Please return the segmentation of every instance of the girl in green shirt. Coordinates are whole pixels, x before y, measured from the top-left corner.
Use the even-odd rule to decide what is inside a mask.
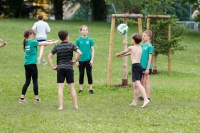
[[[78,63],[77,61],[77,65],[79,68],[79,82],[80,88],[79,93],[82,93],[83,91],[84,76],[84,72],[86,68],[86,70],[88,79],[89,88],[89,92],[90,94],[94,94],[92,87],[93,80],[92,75],[92,68],[94,57],[94,43],[93,39],[88,36],[88,27],[86,25],[82,25],[80,29],[81,37],[77,38],[76,42],[76,46],[79,48],[82,53],[82,56],[80,57]]]
[[[35,102],[35,104],[39,102],[38,93],[38,71],[36,63],[37,59],[37,46],[48,45],[57,43],[59,41],[53,41],[51,40],[47,41],[39,42],[35,40],[33,40],[35,36],[34,31],[32,30],[28,30],[24,31],[24,40],[23,42],[25,54],[24,61],[25,74],[26,80],[24,85],[23,85],[21,97],[18,101],[20,103],[26,102],[25,101],[25,95],[31,80],[32,77],[33,85],[33,89],[35,96],[34,104]]]

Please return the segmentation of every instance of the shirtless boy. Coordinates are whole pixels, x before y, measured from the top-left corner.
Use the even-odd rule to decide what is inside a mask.
[[[141,53],[142,55],[142,49],[139,43],[142,41],[142,36],[139,34],[136,33],[132,35],[132,42],[133,46],[130,46],[125,50],[120,53],[118,53],[117,52],[116,57],[119,57],[124,56],[131,55],[132,67],[132,79],[134,92],[134,96],[133,101],[130,105],[136,106],[137,104],[138,95],[139,91],[140,91],[144,99],[144,103],[143,103],[142,107],[144,107],[150,102],[148,98],[147,97],[145,90],[140,81],[141,79],[143,70],[140,63]]]

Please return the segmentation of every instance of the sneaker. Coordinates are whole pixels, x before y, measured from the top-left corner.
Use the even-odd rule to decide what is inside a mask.
[[[143,101],[144,99],[141,95],[138,99],[138,100]]]
[[[18,101],[18,103],[22,103],[26,102],[24,98],[22,101],[21,97]]]
[[[89,90],[90,95],[91,94],[94,94],[93,90]]]
[[[49,63],[47,61],[43,61],[43,65],[47,65]]]
[[[83,90],[79,90],[79,93],[83,93]]]
[[[34,102],[34,104],[36,104],[40,102],[40,100],[39,99],[35,99]]]
[[[37,64],[40,64],[41,62],[38,56],[37,60]]]

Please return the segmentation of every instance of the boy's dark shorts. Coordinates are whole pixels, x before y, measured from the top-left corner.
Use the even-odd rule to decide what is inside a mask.
[[[68,84],[73,83],[74,83],[74,70],[73,69],[69,69],[59,68],[61,69],[57,70],[57,83],[64,83],[65,78],[66,80],[66,81]]]
[[[152,73],[152,69],[149,69],[149,75],[153,74]],[[143,74],[144,74],[146,69],[143,69]]]
[[[132,82],[135,82],[137,80],[141,81],[142,75],[142,71],[143,73],[142,68],[142,67],[140,63],[134,63],[136,64],[132,64]]]

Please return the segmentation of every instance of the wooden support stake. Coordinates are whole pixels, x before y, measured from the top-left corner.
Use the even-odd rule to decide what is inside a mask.
[[[143,32],[142,27],[142,19],[140,18],[138,18],[138,27],[139,33],[141,36]]]
[[[170,18],[170,15],[147,15],[146,18],[161,18],[159,19],[166,18]]]
[[[169,48],[168,51],[168,72],[170,75],[171,71],[171,48]],[[169,23],[168,28],[168,40],[171,40],[171,25]]]
[[[127,14],[129,15],[125,14],[112,14],[111,17],[116,18],[126,18],[124,17],[131,18],[142,18],[144,16],[141,14]]]
[[[147,18],[147,30],[150,30],[150,18]]]
[[[111,25],[110,38],[109,53],[108,69],[108,73],[107,84],[109,87],[111,83],[111,79],[112,65],[112,59],[113,47],[114,43],[113,45],[114,37],[114,33],[115,23],[115,19],[113,16],[112,18],[111,22],[112,20]]]

